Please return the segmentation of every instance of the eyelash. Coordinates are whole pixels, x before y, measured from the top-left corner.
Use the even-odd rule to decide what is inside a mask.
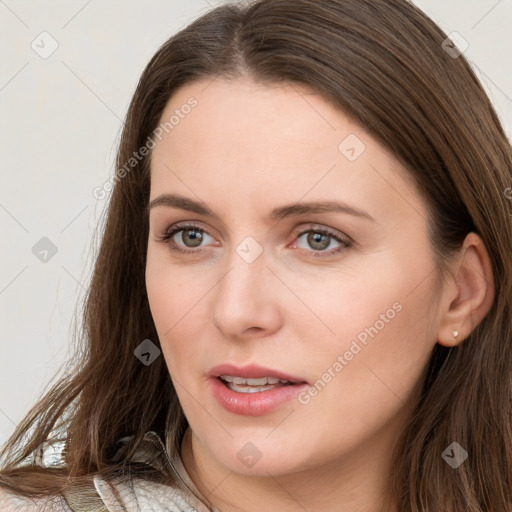
[[[307,233],[311,232],[327,236],[333,239],[337,242],[341,244],[341,246],[334,249],[320,251],[316,250],[306,251],[311,252],[314,257],[324,257],[333,256],[351,247],[352,243],[336,234],[324,228],[312,229],[314,228],[310,228],[299,231],[296,236],[298,238]],[[158,241],[168,245],[170,250],[184,254],[196,254],[204,252],[206,251],[203,249],[184,249],[175,245],[172,245],[171,240],[174,235],[182,231],[192,230],[208,234],[205,230],[200,228],[196,225],[192,224],[178,224],[165,232],[163,236],[158,237]]]

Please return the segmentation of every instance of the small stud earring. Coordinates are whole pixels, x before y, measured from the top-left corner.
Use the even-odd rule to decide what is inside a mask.
[[[454,330],[453,332],[452,330],[452,335],[455,339],[456,338],[459,336],[459,332],[458,330]]]

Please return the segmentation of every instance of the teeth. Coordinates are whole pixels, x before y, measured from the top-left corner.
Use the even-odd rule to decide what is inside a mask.
[[[220,377],[223,381],[239,385],[252,386],[264,386],[268,384],[273,385],[280,383],[285,384],[290,384],[289,381],[276,378],[269,377],[259,378],[250,378],[248,379],[226,375],[220,375]]]
[[[282,387],[281,383],[280,385],[261,386],[242,386],[232,383],[226,383],[227,387],[232,390],[237,392],[244,393],[256,393],[274,389],[278,387]]]

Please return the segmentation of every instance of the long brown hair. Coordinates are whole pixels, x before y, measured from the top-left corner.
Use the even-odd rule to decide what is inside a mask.
[[[193,81],[218,76],[236,79],[245,75],[261,83],[289,82],[304,85],[335,105],[365,128],[409,170],[428,203],[431,240],[441,274],[449,257],[470,231],[480,234],[490,255],[495,282],[495,299],[490,311],[465,341],[449,354],[437,343],[420,401],[404,431],[393,465],[393,488],[402,512],[468,511],[481,512],[512,510],[512,235],[511,222],[512,204],[506,192],[512,185],[512,151],[494,108],[463,54],[457,57],[446,50],[446,34],[417,7],[405,0],[258,0],[245,5],[227,5],[215,8],[169,39],[152,58],[143,73],[127,113],[117,158],[118,170],[146,143],[157,127],[166,103],[178,88]],[[176,453],[187,424],[162,356],[146,367],[133,353],[145,338],[159,344],[148,304],[145,278],[150,180],[149,155],[116,177],[100,248],[84,310],[81,344],[73,367],[30,411],[3,448],[0,486],[30,497],[54,494],[99,474],[108,479],[127,471],[126,460],[112,462],[112,450],[117,438],[134,435],[127,459],[150,429],[162,436],[170,454]],[[50,436],[65,443],[62,466],[44,469],[32,464],[23,464]],[[455,440],[468,452],[468,459],[455,470],[442,459],[443,450]],[[131,475],[142,472],[141,466],[129,466]],[[157,475],[146,473],[145,478],[157,479]]]

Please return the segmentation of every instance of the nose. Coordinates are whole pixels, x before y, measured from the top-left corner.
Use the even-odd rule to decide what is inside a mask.
[[[280,282],[272,271],[267,267],[268,263],[264,250],[252,263],[233,250],[226,265],[227,269],[214,289],[212,313],[212,320],[214,324],[222,333],[224,337],[238,340],[266,336],[278,330],[282,323],[282,292],[279,288]]]

